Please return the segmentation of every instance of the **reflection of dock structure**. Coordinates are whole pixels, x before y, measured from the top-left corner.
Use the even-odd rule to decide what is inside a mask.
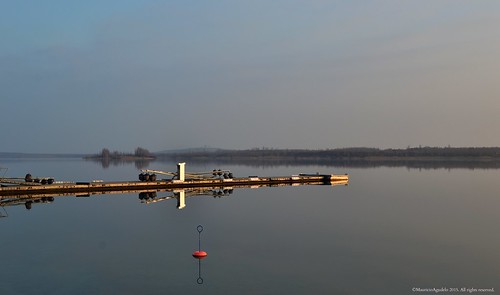
[[[349,175],[303,174],[281,177],[267,177],[251,176],[243,178],[236,178],[227,170],[214,170],[210,172],[186,173],[184,169],[184,163],[178,163],[176,172],[165,172],[157,170],[143,170],[139,177],[141,181],[111,182],[96,181],[88,182],[62,182],[53,180],[44,182],[33,180],[29,173],[25,178],[10,178],[0,177],[0,206],[6,214],[0,213],[0,217],[8,216],[4,207],[24,205],[29,211],[33,204],[50,203],[54,201],[56,197],[72,196],[81,197],[88,197],[92,195],[138,193],[140,202],[148,204],[174,199],[177,201],[177,208],[182,209],[186,207],[186,197],[205,196],[222,197],[232,195],[234,188],[249,188],[308,185],[348,185]],[[152,178],[152,173],[171,176],[172,179],[156,180],[156,174]],[[157,195],[161,192],[169,192],[172,194],[162,197]]]
[[[164,179],[160,180],[111,182],[94,181],[90,182],[54,182],[50,184],[45,184],[21,181],[5,186],[0,187],[0,196],[26,195],[37,194],[85,194],[115,192],[139,191],[178,190],[193,188],[212,187],[241,187],[264,186],[296,185],[307,184],[335,184],[340,182],[344,183],[348,183],[348,175],[297,174],[292,176],[278,177],[263,177],[253,176],[242,178],[217,178],[189,177],[196,174],[184,172],[184,163],[179,163],[177,173],[171,173],[174,179]],[[0,182],[7,179],[3,178]]]
[[[34,204],[50,203],[54,202],[56,197],[86,197],[110,194],[123,194],[138,193],[138,197],[141,203],[148,204],[171,200],[176,200],[178,209],[182,209],[186,207],[186,199],[193,197],[210,196],[214,198],[219,198],[231,196],[236,188],[249,188],[253,189],[270,186],[269,185],[239,185],[237,186],[231,186],[197,187],[178,189],[160,189],[156,190],[152,189],[144,190],[125,190],[103,191],[98,191],[83,193],[52,193],[16,194],[0,196],[0,207],[4,210],[5,214],[0,211],[0,217],[5,217],[9,215],[5,212],[5,207],[18,206],[25,206],[29,211]],[[331,186],[344,185],[348,184],[348,180],[337,180],[330,183]],[[322,182],[303,183],[307,185],[325,184]],[[286,186],[291,184],[284,183],[277,185],[270,185],[273,186]],[[159,194],[165,192],[171,195],[160,196]]]
[[[103,190],[89,191],[82,193],[60,192],[50,192],[42,191],[38,193],[33,193],[27,194],[22,192],[17,194],[0,195],[0,207],[4,210],[0,212],[0,218],[9,216],[4,207],[19,206],[25,206],[26,209],[30,210],[34,204],[50,203],[54,202],[56,197],[86,197],[110,194],[123,194],[138,193],[139,199],[141,203],[148,204],[171,200],[176,200],[178,209],[182,209],[186,207],[186,198],[191,197],[210,196],[214,198],[218,198],[227,197],[233,194],[235,188],[249,188],[253,189],[270,186],[305,185],[321,185],[325,182],[307,182],[305,183],[289,183],[271,184],[251,185],[211,186],[170,189],[124,190]],[[329,183],[331,186],[348,184],[348,180],[334,180]],[[161,192],[171,193],[169,195],[159,196]]]

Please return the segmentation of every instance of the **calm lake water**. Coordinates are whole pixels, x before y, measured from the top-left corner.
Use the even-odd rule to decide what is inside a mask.
[[[437,294],[431,291],[419,292],[414,289],[449,288],[448,294],[470,294],[449,289],[453,288],[480,289],[492,288],[500,293],[500,237],[498,228],[500,223],[500,169],[440,169],[424,170],[401,168],[366,168],[299,166],[256,167],[234,165],[194,164],[187,163],[187,171],[204,171],[216,168],[231,170],[236,177],[252,175],[279,176],[306,173],[350,173],[349,186],[312,186],[235,189],[231,195],[223,197],[199,196],[187,198],[185,209],[176,209],[176,199],[148,204],[142,203],[137,194],[98,195],[86,198],[58,197],[50,204],[33,204],[31,211],[19,206],[0,208],[0,233],[0,294]],[[103,168],[98,164],[81,160],[18,160],[0,159],[0,166],[9,168],[6,176],[17,177],[30,173],[36,176],[51,176],[59,180],[89,181],[94,179],[111,180],[136,180],[139,171],[133,164]],[[198,234],[196,227],[201,224],[204,228],[201,237],[201,247],[209,256],[200,262],[190,255],[198,248]],[[153,163],[147,168],[173,171],[176,163]],[[158,199],[172,193],[158,193]]]

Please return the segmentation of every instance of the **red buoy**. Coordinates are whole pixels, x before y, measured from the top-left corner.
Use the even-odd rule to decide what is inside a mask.
[[[206,257],[207,255],[207,253],[206,252],[201,250],[201,232],[203,231],[203,227],[202,225],[198,225],[197,230],[199,234],[199,244],[198,251],[196,251],[192,254],[194,258],[198,259],[202,259]]]
[[[208,254],[204,251],[196,251],[192,254],[193,256],[193,257],[197,259],[201,259],[205,258]]]

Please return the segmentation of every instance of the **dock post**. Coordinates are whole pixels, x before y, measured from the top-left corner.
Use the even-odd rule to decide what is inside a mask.
[[[186,181],[185,180],[185,162],[182,162],[177,164],[177,172],[178,180],[180,180],[182,182]]]

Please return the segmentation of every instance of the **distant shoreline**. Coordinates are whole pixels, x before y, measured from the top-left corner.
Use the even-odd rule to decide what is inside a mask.
[[[500,148],[496,147],[490,148],[450,148],[416,147],[418,148],[396,149],[356,148],[330,149],[326,150],[294,150],[272,149],[232,150],[211,150],[207,151],[195,150],[178,151],[170,153],[156,154],[158,161],[198,162],[228,164],[240,164],[254,166],[304,165],[358,167],[404,167],[420,169],[455,168],[469,168],[496,169],[500,168]]]
[[[107,157],[103,157],[99,155],[90,155],[82,157],[85,160],[113,160],[130,161],[143,160],[147,160],[151,161],[156,159],[156,157],[152,156],[135,156],[129,155],[117,156]]]
[[[35,153],[26,153],[4,152],[0,152],[0,158],[17,159],[50,159],[63,158],[67,159],[72,158],[78,158],[80,159],[88,155],[86,154],[57,154]]]
[[[248,159],[272,159],[295,160],[307,159],[314,160],[359,160],[368,161],[372,160],[395,161],[406,161],[410,160],[415,161],[424,160],[453,161],[457,160],[478,161],[496,161],[500,160],[500,147],[471,147],[457,148],[447,147],[443,148],[437,147],[421,147],[402,149],[389,149],[367,148],[347,148],[316,150],[290,149],[271,149],[267,148],[244,150],[220,150],[206,151],[200,150],[190,151],[190,150],[167,153],[160,153],[154,154],[159,158],[216,159],[231,159],[235,160]]]
[[[231,160],[235,161],[262,160],[283,160],[290,161],[313,160],[389,161],[399,162],[404,161],[477,161],[481,162],[500,161],[500,147],[461,147],[457,148],[451,147],[420,147],[401,149],[362,148],[346,148],[313,150],[307,149],[286,149],[258,148],[242,150],[208,149],[191,149],[150,153],[136,155],[129,153],[92,154],[30,153],[0,152],[0,158],[79,158],[89,160],[120,160],[125,161],[166,159]]]

